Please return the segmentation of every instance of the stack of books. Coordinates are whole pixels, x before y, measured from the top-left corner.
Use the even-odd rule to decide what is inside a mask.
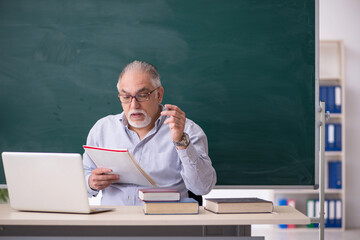
[[[143,202],[143,210],[146,215],[177,214],[199,214],[199,205],[197,201],[191,198],[181,198],[180,193],[174,189],[168,188],[148,188],[146,189],[139,189],[138,194],[139,192],[139,197]]]

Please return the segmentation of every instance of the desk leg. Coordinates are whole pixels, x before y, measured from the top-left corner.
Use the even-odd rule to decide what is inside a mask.
[[[251,225],[234,225],[232,226],[203,226],[203,236],[251,236]]]
[[[239,225],[237,226],[238,230],[238,235],[236,236],[251,236],[251,225]]]

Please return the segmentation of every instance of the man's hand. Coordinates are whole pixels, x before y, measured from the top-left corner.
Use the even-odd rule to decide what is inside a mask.
[[[169,127],[171,132],[172,140],[175,142],[179,142],[182,138],[184,132],[185,124],[186,119],[185,114],[180,108],[174,105],[167,104],[164,106],[165,108],[161,113],[161,115],[164,115],[169,117],[165,120],[164,124],[169,124]]]
[[[112,172],[112,170],[107,168],[97,168],[92,171],[92,173],[89,178],[89,186],[94,190],[102,190],[109,186],[114,182],[118,181],[119,179],[119,175],[115,174],[108,174]]]

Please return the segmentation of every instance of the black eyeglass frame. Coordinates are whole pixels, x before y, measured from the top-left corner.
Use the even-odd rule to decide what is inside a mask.
[[[131,95],[123,95],[119,94],[118,97],[120,102],[123,103],[131,103],[134,98],[138,102],[145,102],[149,100],[150,99],[150,95],[156,90],[160,87],[160,86],[151,91],[146,93],[138,93],[133,96]],[[125,96],[130,97],[132,98],[128,101],[121,101],[121,96]],[[146,98],[146,99],[139,101],[137,97],[139,96],[137,95],[147,95]]]

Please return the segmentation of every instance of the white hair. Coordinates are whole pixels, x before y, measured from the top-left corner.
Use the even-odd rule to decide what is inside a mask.
[[[138,61],[136,60],[132,62],[125,66],[120,75],[118,80],[117,87],[119,92],[120,90],[120,83],[121,79],[126,72],[134,70],[139,70],[145,72],[149,74],[154,88],[157,88],[161,86],[160,76],[155,66],[149,63],[142,61]]]

